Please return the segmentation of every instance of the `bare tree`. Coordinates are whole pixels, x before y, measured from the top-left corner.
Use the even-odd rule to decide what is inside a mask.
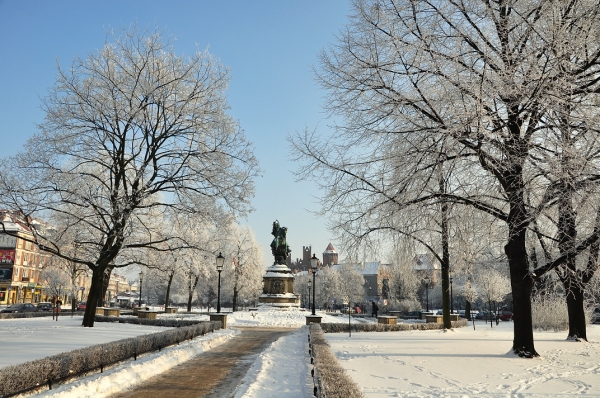
[[[248,210],[253,191],[252,179],[257,174],[257,163],[252,150],[237,122],[226,113],[228,107],[225,95],[229,74],[209,52],[197,52],[190,57],[178,56],[158,32],[142,33],[135,30],[126,31],[85,59],[76,59],[68,70],[59,67],[57,80],[42,103],[46,116],[39,133],[30,139],[23,154],[3,161],[0,182],[2,204],[26,216],[60,214],[68,216],[72,226],[87,231],[89,235],[81,242],[93,256],[83,259],[63,252],[50,236],[34,231],[35,241],[42,250],[84,264],[92,270],[92,283],[82,326],[93,326],[97,299],[101,296],[102,279],[112,268],[128,266],[130,262],[118,263],[114,261],[122,251],[151,247],[158,248],[167,240],[180,243],[171,246],[186,247],[185,237],[161,237],[146,224],[152,212],[171,211],[184,214],[202,213],[204,199],[218,201],[228,211],[244,214]]]
[[[492,307],[492,303],[501,302],[510,291],[510,279],[494,268],[488,268],[477,274],[476,281],[482,297],[484,297],[488,303],[490,314],[493,310]]]
[[[233,292],[232,297],[233,311],[237,311],[239,304],[239,300],[249,299],[255,297],[257,292],[261,289],[265,267],[262,263],[262,251],[260,247],[257,243],[253,231],[248,227],[243,227],[237,224],[231,224],[228,242],[228,252],[232,257],[232,263],[234,267],[232,280],[233,282]]]
[[[331,192],[336,194],[324,209],[342,208],[348,220],[364,224],[367,231],[373,215],[359,212],[350,203],[371,202],[380,207],[390,203],[388,212],[380,212],[380,217],[405,210],[408,205],[453,202],[487,213],[506,225],[505,253],[508,260],[515,311],[513,351],[524,358],[537,356],[533,339],[530,295],[535,281],[596,241],[599,235],[593,231],[569,250],[534,270],[529,265],[527,249],[527,230],[542,211],[556,203],[561,188],[538,171],[549,168],[553,152],[547,152],[548,128],[548,115],[557,108],[555,103],[568,81],[568,89],[584,100],[598,90],[597,72],[599,68],[600,49],[597,43],[598,1],[574,0],[565,2],[472,0],[466,1],[356,0],[348,28],[341,33],[337,44],[322,54],[319,80],[330,93],[326,105],[331,114],[344,118],[336,132],[339,141],[319,142],[312,134],[297,138],[296,145],[311,161],[300,173],[313,175],[334,170],[344,177],[325,179],[334,182]],[[452,168],[454,179],[446,184],[447,190],[420,193],[425,170],[433,177],[435,169],[442,161],[446,169]],[[388,184],[395,164],[412,164],[402,172],[409,177],[403,185]],[[577,190],[596,182],[599,174],[576,174],[574,186]],[[343,178],[354,181],[350,190],[342,185]],[[389,156],[404,157],[405,161],[389,162]],[[447,151],[435,151],[442,144]],[[434,153],[444,153],[445,157],[434,157]],[[370,191],[382,197],[376,201]],[[406,196],[411,190],[419,195]]]
[[[337,270],[338,274],[337,296],[347,301],[349,305],[353,302],[363,302],[365,295],[365,279],[358,270],[357,267],[351,264],[342,264]]]

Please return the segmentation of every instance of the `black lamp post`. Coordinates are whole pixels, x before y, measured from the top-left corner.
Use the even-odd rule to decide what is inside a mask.
[[[429,311],[429,306],[428,295],[429,285],[431,281],[429,277],[426,276],[423,280],[426,286],[426,311]]]
[[[308,308],[311,309],[311,292],[312,282],[310,279],[308,282]]]
[[[218,287],[217,308],[217,313],[221,313],[220,298],[220,288],[221,272],[223,269],[224,261],[225,259],[220,252],[216,259],[216,268],[218,272]]]
[[[453,308],[453,295],[452,284],[453,280],[451,276],[449,279],[451,291],[451,313],[452,315],[454,311]]]
[[[317,270],[318,263],[318,259],[316,257],[314,253],[313,256],[310,260],[310,263],[313,275],[313,283],[312,310],[312,315],[315,315],[315,300],[316,282],[315,278]]]
[[[142,298],[142,287],[143,277],[144,275],[142,271],[140,271],[139,276],[140,285],[139,298],[138,308],[142,309],[141,308]]]

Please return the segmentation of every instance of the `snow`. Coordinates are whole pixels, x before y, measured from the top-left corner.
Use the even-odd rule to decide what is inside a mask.
[[[325,335],[341,365],[362,388],[365,397],[380,397],[399,396],[406,397],[495,396],[559,397],[580,395],[597,397],[600,392],[600,366],[597,359],[600,355],[600,325],[588,325],[588,342],[575,343],[565,340],[566,332],[534,332],[536,349],[542,357],[534,359],[522,359],[513,354],[510,349],[513,338],[513,322],[501,322],[498,328],[479,322],[475,331],[471,326],[450,331],[423,331],[372,333],[353,333],[351,338],[342,333]]]
[[[512,322],[501,322],[498,328],[478,321],[476,331],[470,326],[450,331],[419,331],[356,333],[337,333],[325,335],[340,363],[361,387],[366,397],[400,397],[524,396],[531,397],[598,396],[600,389],[600,325],[588,325],[588,343],[565,341],[566,332],[535,332],[536,348],[542,357],[534,359],[519,359],[510,352],[512,337]],[[290,398],[312,396],[312,382],[305,317],[309,312],[293,308],[279,309],[262,307],[257,311],[241,311],[228,315],[228,327],[287,327],[295,330],[275,342],[257,357],[235,392],[236,398],[286,397]],[[65,316],[54,322],[51,318],[11,320],[0,320],[0,367],[15,364],[92,344],[115,340],[165,329],[137,325],[97,322],[94,328],[80,328],[81,317],[72,318]],[[150,368],[158,374],[239,334],[236,329],[228,328],[158,352],[138,357],[138,361],[128,361],[113,367],[100,374],[94,374],[37,395],[47,397],[97,397],[108,396],[151,377]],[[348,316],[334,316],[319,312],[323,322],[348,323]],[[208,316],[182,313],[163,315],[178,318],[208,320]],[[353,318],[351,322],[375,322],[374,318]]]

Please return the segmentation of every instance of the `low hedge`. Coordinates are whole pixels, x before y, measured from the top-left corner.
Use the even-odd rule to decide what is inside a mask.
[[[170,318],[149,319],[145,318],[131,317],[115,316],[111,316],[95,315],[95,322],[106,322],[136,324],[149,326],[170,327],[178,327],[189,326],[197,324],[201,322],[197,320],[181,320]]]
[[[314,394],[323,398],[358,398],[363,397],[360,387],[352,378],[347,375],[345,371],[339,364],[324,336],[321,326],[326,324],[311,323],[310,328],[310,344],[311,354],[314,364],[314,376],[317,389]]]
[[[351,325],[351,332],[381,332],[396,331],[419,330],[432,330],[445,329],[442,323],[406,323],[390,324],[368,323],[355,323]],[[348,324],[344,323],[322,323],[321,327],[324,333],[337,333],[348,332]],[[461,319],[457,321],[452,321],[452,327],[454,328],[467,326],[468,322],[466,319]]]
[[[14,313],[0,313],[0,319],[17,319],[28,318],[45,317],[52,316],[52,312],[40,311],[41,312],[36,312]],[[71,312],[61,312],[58,318],[65,316],[71,316]]]
[[[47,385],[51,388],[54,383],[98,369],[102,372],[105,367],[132,358],[137,359],[138,355],[158,350],[210,332],[221,328],[221,322],[197,322],[193,325],[178,327],[161,332],[124,339],[108,343],[100,344],[16,365],[5,367],[0,370],[0,398],[12,396]]]

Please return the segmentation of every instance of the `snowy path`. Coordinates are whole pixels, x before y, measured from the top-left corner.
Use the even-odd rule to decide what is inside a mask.
[[[199,355],[126,391],[110,396],[114,398],[142,398],[146,397],[161,398],[167,398],[175,396],[179,398],[222,397],[230,396],[238,385],[260,352],[276,340],[285,335],[290,333],[291,329],[271,328],[245,328],[228,342]]]

